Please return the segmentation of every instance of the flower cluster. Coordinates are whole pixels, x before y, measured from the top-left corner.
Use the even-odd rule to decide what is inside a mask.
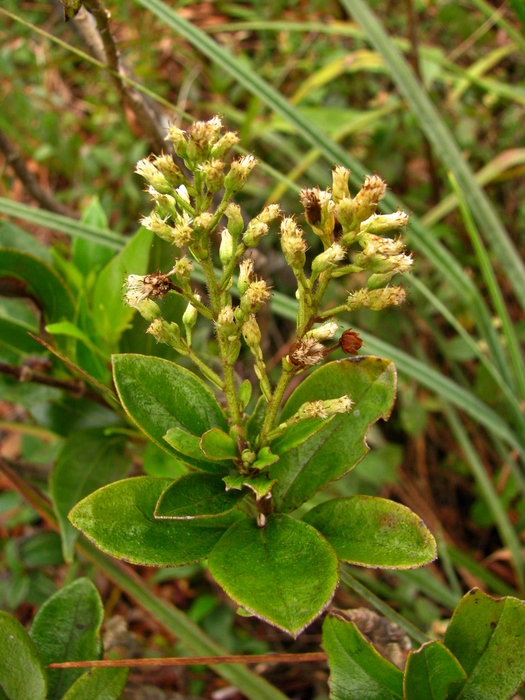
[[[210,120],[194,123],[187,132],[176,126],[169,126],[167,140],[171,141],[180,163],[165,155],[142,159],[135,171],[144,178],[155,209],[142,219],[142,225],[181,250],[170,272],[127,277],[125,300],[150,322],[149,333],[191,359],[206,378],[225,394],[232,432],[242,449],[253,456],[253,464],[283,427],[278,425],[279,407],[288,384],[295,375],[321,363],[328,354],[339,348],[346,354],[356,354],[363,343],[356,332],[348,329],[338,336],[337,314],[364,308],[378,310],[404,302],[405,293],[402,287],[389,285],[393,277],[410,269],[412,261],[399,237],[391,237],[408,223],[406,213],[378,214],[376,210],[387,186],[377,175],[368,176],[360,189],[351,197],[348,170],[338,166],[333,172],[332,189],[306,188],[300,193],[306,222],[323,247],[307,264],[307,236],[294,217],[285,216],[280,219],[280,240],[284,257],[296,277],[298,306],[296,335],[282,361],[282,376],[274,387],[270,380],[261,348],[262,335],[256,315],[271,296],[271,286],[257,275],[248,249],[257,247],[281,212],[277,204],[267,206],[247,223],[233,197],[244,186],[257,161],[251,154],[228,160],[228,154],[239,141],[235,133],[223,131],[219,116]],[[252,445],[247,442],[245,408],[252,391],[237,388],[234,369],[244,340],[254,359],[254,368],[267,408],[260,434]],[[222,366],[221,376],[200,359],[192,347],[192,333],[200,315],[213,324]],[[366,275],[366,287],[350,293],[341,305],[324,309],[324,296],[330,281],[354,271]],[[324,419],[351,410],[352,398],[345,396],[333,400],[306,403],[293,418],[291,423],[313,417]],[[182,317],[182,326],[164,319],[158,301],[170,292],[184,297],[188,305]],[[206,282],[206,297],[202,298],[190,282],[196,264],[203,271]],[[238,301],[231,294],[236,280]]]

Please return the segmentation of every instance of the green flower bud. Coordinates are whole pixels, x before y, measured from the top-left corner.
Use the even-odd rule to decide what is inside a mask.
[[[185,159],[187,154],[187,143],[186,132],[181,129],[175,125],[170,125],[168,128],[168,134],[165,140],[171,141],[173,143],[174,149],[178,156]]]
[[[241,190],[245,184],[251,172],[257,163],[257,159],[251,155],[247,155],[231,163],[230,170],[225,177],[224,182],[224,187],[227,193],[235,193]]]
[[[386,183],[376,175],[371,176],[366,176],[364,184],[362,188],[357,194],[355,198],[356,208],[356,217],[360,223],[367,219],[375,212],[380,199],[382,199],[386,191]]]
[[[261,221],[257,221],[257,219],[253,219],[249,224],[243,236],[243,241],[247,247],[256,247],[259,243],[261,238],[268,233],[268,224]]]
[[[360,232],[367,232],[373,234],[382,234],[387,233],[393,230],[397,230],[407,225],[409,217],[405,212],[398,211],[394,213],[385,215],[373,215],[371,216],[360,224]]]
[[[194,268],[193,263],[185,256],[177,260],[173,268],[172,273],[173,275],[174,273],[181,282],[181,283],[185,284],[189,282],[191,277],[191,273]]]
[[[241,262],[239,267],[238,288],[239,294],[241,295],[245,294],[248,288],[255,278],[253,261],[250,259],[246,259]]]
[[[166,223],[166,219],[160,217],[155,211],[150,216],[144,217],[140,220],[140,224],[147,229],[153,232],[162,239],[168,242],[173,242],[173,229],[170,225]]]
[[[233,203],[229,203],[225,210],[225,214],[228,220],[227,228],[235,241],[244,229],[244,222],[239,205]]]
[[[350,197],[348,182],[350,171],[346,168],[342,166],[337,166],[332,172],[333,183],[332,192],[332,199],[337,203],[346,198]]]
[[[169,323],[160,318],[153,321],[148,328],[146,332],[152,335],[158,341],[169,345],[182,355],[188,355],[188,349],[181,337],[179,326],[175,323]]]
[[[312,338],[317,341],[321,343],[325,341],[333,338],[339,327],[335,321],[331,320],[316,328],[309,331],[305,334],[305,338]]]
[[[317,275],[324,271],[334,267],[346,256],[346,249],[338,243],[334,243],[322,253],[315,257],[311,265],[312,273]]]
[[[256,313],[266,301],[270,298],[271,294],[270,289],[264,280],[258,280],[250,283],[246,291],[241,297],[240,306],[241,310],[246,313]]]
[[[211,156],[217,158],[221,158],[225,157],[234,146],[239,143],[240,140],[236,133],[232,132],[226,132],[214,145],[211,150]]]
[[[164,175],[155,166],[149,159],[142,159],[136,164],[135,172],[144,178],[148,184],[156,193],[163,194],[168,194],[172,192],[172,187]]]
[[[172,187],[176,187],[184,182],[185,182],[185,177],[182,171],[170,155],[162,155],[155,158],[153,161],[154,166],[160,171]]]
[[[306,251],[307,247],[302,229],[298,226],[293,218],[287,217],[282,220],[281,225],[281,246],[287,262],[293,270],[303,270],[306,260]]]
[[[260,348],[261,339],[262,339],[261,331],[254,314],[250,314],[249,318],[242,324],[242,333],[245,341],[248,346],[255,349]]]
[[[213,159],[198,166],[198,169],[204,173],[206,186],[209,193],[214,193],[220,190],[223,185],[224,179],[224,173],[225,163],[218,159]]]
[[[219,256],[223,267],[226,267],[232,259],[234,252],[234,241],[228,229],[224,228],[221,232],[221,241],[219,249]]]

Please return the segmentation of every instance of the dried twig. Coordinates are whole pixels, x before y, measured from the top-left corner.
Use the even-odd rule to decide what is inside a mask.
[[[126,82],[122,77],[129,77],[128,72],[121,61],[119,52],[109,24],[110,14],[101,0],[84,0],[84,7],[94,16],[105,56],[105,63],[111,71],[110,75],[124,103],[134,114],[138,123],[150,142],[151,146],[156,152],[169,151],[169,145],[164,139],[164,132],[155,114],[152,106],[148,104],[143,95]]]
[[[0,129],[0,149],[5,155],[7,164],[11,166],[18,177],[22,182],[28,193],[44,208],[50,211],[75,219],[79,218],[78,213],[57,201],[49,190],[43,188],[40,184],[35,176],[28,168],[24,159],[17,149],[4,132]]]

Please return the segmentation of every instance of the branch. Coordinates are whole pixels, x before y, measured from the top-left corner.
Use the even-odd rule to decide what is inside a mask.
[[[7,164],[11,166],[17,176],[22,182],[27,191],[43,208],[67,217],[78,219],[79,217],[78,213],[57,201],[49,190],[43,188],[38,181],[34,174],[29,171],[24,159],[4,132],[0,129],[0,149],[5,155]]]
[[[38,370],[32,368],[27,365],[17,366],[0,363],[0,373],[14,378],[21,382],[32,382],[64,390],[76,398],[85,398],[107,407],[105,400],[99,394],[87,387],[81,379],[61,379],[50,376]]]
[[[127,84],[123,77],[129,77],[129,73],[120,60],[120,54],[109,25],[110,13],[100,0],[84,0],[84,6],[94,17],[105,55],[105,63],[112,72],[111,77],[125,105],[131,109],[154,150],[158,153],[171,150],[168,143],[164,140],[164,132],[160,125],[152,107],[147,102],[142,94]]]

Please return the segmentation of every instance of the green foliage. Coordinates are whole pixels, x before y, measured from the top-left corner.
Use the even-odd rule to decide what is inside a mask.
[[[35,645],[24,628],[16,619],[4,612],[0,612],[0,638],[3,652],[0,656],[0,690],[3,698],[10,700],[26,700],[30,698],[37,700],[45,700],[47,696],[47,683],[46,672]]]
[[[431,698],[438,700],[480,700],[485,698],[495,700],[510,700],[525,682],[523,637],[525,633],[525,604],[515,598],[494,599],[474,588],[464,596],[456,608],[443,640],[424,643],[418,650],[409,652],[404,673],[378,653],[353,622],[329,616],[325,620],[323,627],[323,646],[327,652],[331,672],[330,681],[332,699],[345,700],[359,696],[362,700],[402,698],[408,700]]]

